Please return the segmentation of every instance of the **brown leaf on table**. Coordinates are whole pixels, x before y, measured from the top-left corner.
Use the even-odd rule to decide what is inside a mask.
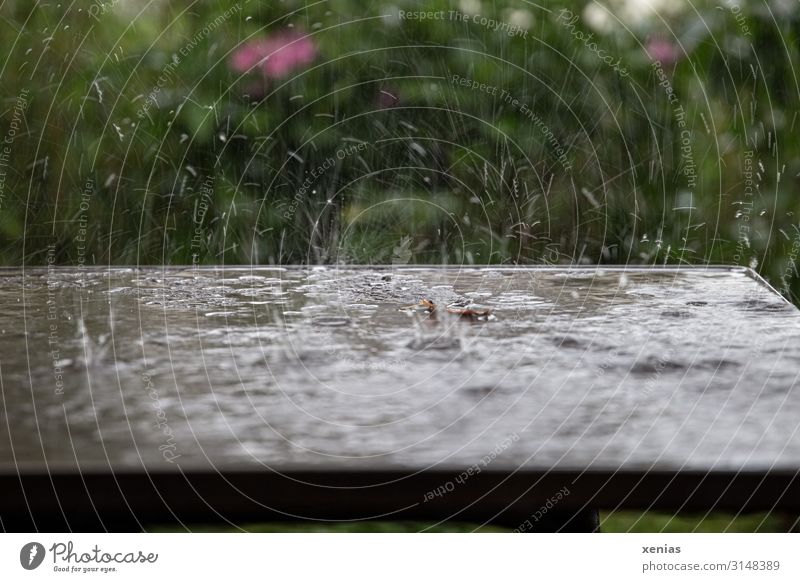
[[[494,318],[490,309],[472,308],[465,308],[452,306],[448,306],[445,311],[451,315],[457,315],[459,318],[471,321],[487,321]],[[405,310],[412,309],[419,309],[435,318],[438,307],[432,300],[425,298],[416,304],[404,307]]]
[[[477,320],[483,320],[488,319],[491,315],[491,309],[485,309],[459,308],[448,307],[446,311],[450,314],[457,315],[462,319]]]
[[[430,312],[431,312],[435,311],[437,307],[435,303],[429,299],[422,299],[419,304],[419,305],[424,307]]]
[[[409,310],[419,310],[424,311],[428,313],[433,313],[436,309],[436,305],[429,299],[423,299],[418,303],[414,304],[405,306],[400,309],[405,311]]]

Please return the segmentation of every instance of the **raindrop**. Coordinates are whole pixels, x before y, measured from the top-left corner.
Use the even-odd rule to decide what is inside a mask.
[[[427,153],[425,149],[419,144],[415,142],[411,142],[409,145],[410,148],[419,154],[424,156],[428,154]]]
[[[93,85],[96,90],[98,97],[98,99],[99,103],[103,103],[103,94],[99,86],[99,84],[97,80],[93,81]]]

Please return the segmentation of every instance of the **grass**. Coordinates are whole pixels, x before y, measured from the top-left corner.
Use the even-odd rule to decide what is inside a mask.
[[[793,523],[796,531],[796,518],[780,514],[760,513],[733,515],[726,513],[713,513],[706,515],[681,514],[677,515],[658,512],[646,512],[618,511],[609,513],[601,514],[601,527],[604,532],[613,533],[649,533],[653,532],[670,533],[763,533],[768,532],[785,533],[791,531]]]
[[[735,515],[726,513],[696,514],[673,514],[656,512],[616,511],[612,512],[601,512],[601,528],[604,533],[762,533],[770,532],[783,533],[798,530],[798,517],[771,513],[759,513]],[[493,533],[511,532],[505,528],[463,523],[435,524],[424,522],[382,522],[378,521],[341,524],[313,523],[262,523],[242,524],[237,527],[212,525],[189,526],[191,532],[231,532],[244,531],[254,533],[411,533],[415,532],[442,533],[466,533],[470,532]],[[146,530],[152,533],[183,532],[187,529],[172,526],[152,526]]]

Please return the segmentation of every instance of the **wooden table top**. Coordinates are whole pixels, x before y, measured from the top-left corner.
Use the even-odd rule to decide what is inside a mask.
[[[215,267],[211,268],[7,269],[0,271],[0,379],[8,431],[0,431],[0,481],[18,492],[0,503],[0,519],[19,520],[23,501],[51,513],[67,498],[91,512],[91,495],[100,507],[136,505],[136,519],[171,519],[165,508],[184,507],[183,516],[252,515],[255,507],[270,518],[292,516],[346,519],[386,515],[425,516],[428,507],[447,517],[459,512],[479,520],[525,500],[525,511],[567,487],[562,506],[794,508],[800,465],[800,313],[749,270],[740,268],[378,267]],[[415,304],[425,299],[437,307],[433,312]]]

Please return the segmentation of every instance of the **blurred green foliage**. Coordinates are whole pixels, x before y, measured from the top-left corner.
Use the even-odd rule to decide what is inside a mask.
[[[308,2],[119,0],[60,4],[11,0],[0,6],[3,106],[0,140],[6,137],[22,96],[28,95],[23,127],[9,146],[0,196],[0,261],[8,265],[44,263],[51,244],[58,264],[89,264],[341,262],[500,263],[728,263],[755,267],[788,296],[800,292],[795,265],[800,254],[800,202],[795,192],[800,172],[800,139],[797,134],[799,9],[768,2],[712,3],[698,7],[676,0],[658,14],[632,24],[621,17],[622,0],[587,11],[585,2],[563,4],[579,18],[570,25],[559,5],[540,6],[520,1],[357,2],[353,0]],[[231,69],[233,51],[289,30],[310,36],[318,53],[314,62],[279,80]],[[525,33],[510,35],[471,19],[474,14],[503,23],[517,23]],[[659,42],[677,54],[655,68],[646,47]],[[401,17],[400,11],[444,11],[445,19],[420,21]],[[598,57],[600,50],[621,60],[629,74],[621,76]],[[475,89],[453,82],[454,76],[486,85]],[[677,106],[683,107],[685,128],[678,125]],[[686,171],[693,167],[696,181],[689,183]],[[330,158],[330,168],[313,175]]]

